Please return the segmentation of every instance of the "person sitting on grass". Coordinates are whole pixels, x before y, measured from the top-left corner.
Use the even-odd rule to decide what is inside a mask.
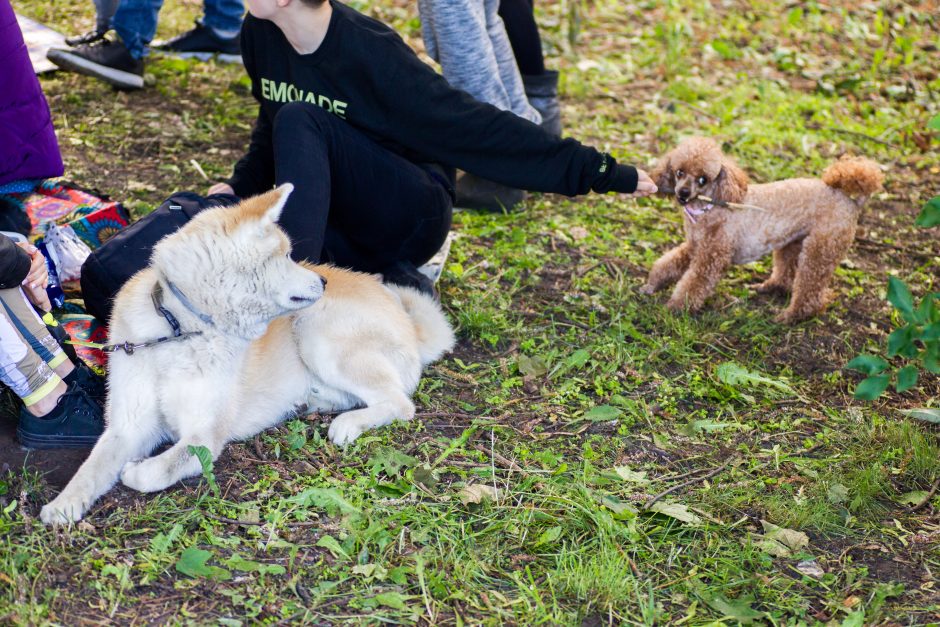
[[[4,235],[0,235],[0,351],[0,380],[22,400],[16,437],[25,446],[38,449],[59,448],[89,448],[94,445],[104,428],[103,409],[104,386],[102,378],[82,363],[73,363],[49,331],[33,306],[47,312],[51,307],[45,289],[48,277],[45,259],[38,249],[26,243],[16,244]]]
[[[260,108],[247,153],[236,165],[229,181],[214,185],[208,192],[252,196],[289,181],[295,186],[279,221],[291,238],[293,259],[332,263],[370,273],[381,273],[385,281],[433,293],[433,284],[416,269],[439,250],[449,232],[454,195],[455,168],[519,189],[572,195],[617,192],[633,197],[655,194],[656,186],[646,173],[570,138],[562,140],[531,122],[482,102],[455,88],[420,59],[391,28],[335,0],[247,0],[249,13],[243,24],[240,49]]]
[[[21,443],[34,448],[91,447],[103,430],[102,402],[105,390],[101,378],[84,365],[71,362],[32,305],[47,313],[52,308],[46,291],[48,276],[45,258],[37,248],[25,242],[16,245],[8,236],[0,234],[0,379],[23,400],[17,433]],[[0,189],[17,190],[24,186],[30,190],[36,179],[60,176],[63,172],[63,164],[49,109],[33,69],[10,2],[0,0],[0,56],[5,62],[0,71],[0,144]],[[24,213],[15,207],[6,207],[2,214]],[[4,219],[3,224],[17,222]]]

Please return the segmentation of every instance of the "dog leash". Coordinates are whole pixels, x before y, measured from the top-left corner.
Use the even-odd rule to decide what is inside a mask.
[[[167,320],[173,331],[173,335],[161,337],[146,342],[134,343],[128,341],[116,344],[104,344],[79,340],[69,340],[65,343],[96,349],[106,353],[111,353],[121,350],[131,356],[136,350],[168,342],[184,340],[195,336],[202,335],[203,331],[193,331],[183,332],[179,322],[173,314],[161,304],[162,288],[158,281],[151,294],[152,299],[155,309]],[[211,317],[194,310],[191,304],[173,284],[169,284],[172,292],[179,297],[185,306],[192,311],[202,320],[210,324],[212,323]]]

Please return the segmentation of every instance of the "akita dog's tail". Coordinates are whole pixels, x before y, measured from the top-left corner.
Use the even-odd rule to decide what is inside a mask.
[[[419,353],[423,367],[435,361],[452,348],[455,342],[454,333],[439,304],[430,297],[413,288],[389,284],[385,286],[394,292],[399,298],[405,310],[411,318],[415,328],[419,345]]]

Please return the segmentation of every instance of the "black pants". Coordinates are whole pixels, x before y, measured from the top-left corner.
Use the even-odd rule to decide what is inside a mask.
[[[521,74],[537,76],[546,72],[540,37],[534,15],[534,0],[501,0],[498,12],[503,21]]]
[[[273,142],[276,183],[291,182],[295,188],[283,211],[279,222],[292,240],[292,257],[296,260],[320,261],[367,272],[380,272],[401,263],[420,265],[432,257],[445,241],[451,222],[452,200],[444,185],[427,170],[383,148],[338,117],[313,104],[294,102],[283,106],[274,117]]]

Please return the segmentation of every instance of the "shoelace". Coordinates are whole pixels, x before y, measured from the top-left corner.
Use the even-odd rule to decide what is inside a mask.
[[[95,403],[87,394],[84,390],[79,389],[72,391],[68,391],[63,395],[61,403],[68,396],[78,396],[78,402],[74,410],[74,412],[85,417],[90,417],[93,421],[98,422],[103,421],[103,412],[99,411]]]

